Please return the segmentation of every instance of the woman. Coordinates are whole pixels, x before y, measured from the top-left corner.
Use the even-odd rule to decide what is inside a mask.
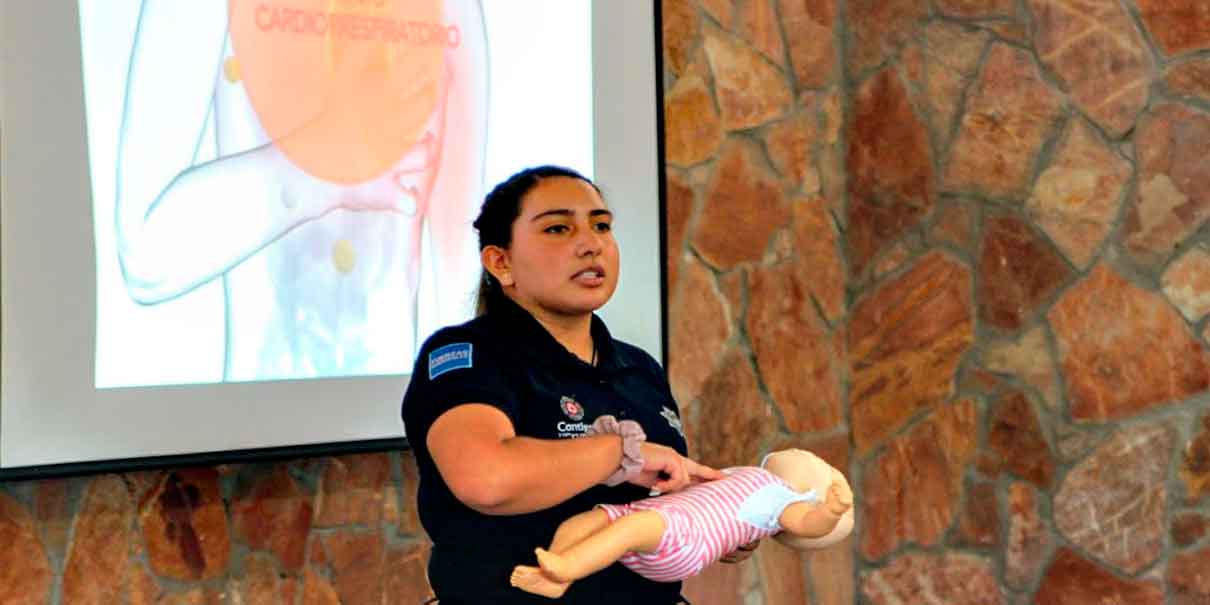
[[[688,460],[676,405],[661,367],[641,349],[612,339],[603,322],[592,313],[608,301],[618,281],[618,248],[611,234],[612,216],[595,185],[574,171],[548,166],[523,170],[495,188],[486,199],[476,222],[484,271],[480,295],[480,316],[465,324],[439,331],[423,345],[402,406],[407,436],[419,461],[419,518],[434,543],[428,577],[441,603],[547,603],[551,601],[511,588],[509,578],[515,564],[534,561],[534,545],[549,543],[561,521],[600,503],[622,503],[646,496],[651,490],[674,491],[694,481],[720,478],[720,472]],[[681,603],[680,583],[653,583],[616,564],[573,585],[560,603]],[[590,434],[594,426],[606,434]]]

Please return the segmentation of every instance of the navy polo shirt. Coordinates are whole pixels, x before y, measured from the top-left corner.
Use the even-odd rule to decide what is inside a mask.
[[[582,436],[600,414],[638,421],[651,441],[687,454],[679,414],[663,370],[652,357],[637,347],[613,339],[601,319],[593,315],[591,330],[597,350],[597,366],[584,363],[555,340],[527,311],[506,299],[498,300],[490,312],[467,323],[438,331],[422,346],[401,408],[407,437],[419,468],[418,509],[421,522],[434,544],[428,575],[439,597],[450,603],[461,597],[475,602],[548,603],[552,602],[510,587],[507,579],[516,564],[534,565],[533,548],[548,546],[559,523],[600,503],[623,503],[647,497],[647,489],[627,484],[611,488],[599,484],[552,508],[520,515],[498,516],[482,515],[458,501],[439,474],[426,447],[427,431],[440,414],[463,403],[481,403],[496,407],[509,418],[518,436],[546,439],[569,439]],[[680,583],[654,583],[616,564],[574,584],[559,603],[678,603]]]

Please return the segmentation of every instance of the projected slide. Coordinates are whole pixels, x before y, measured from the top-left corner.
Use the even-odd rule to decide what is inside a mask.
[[[506,2],[514,11],[494,13],[477,0],[315,0],[81,1],[81,32],[97,252],[97,388],[397,374],[409,372],[420,343],[437,328],[471,318],[480,265],[472,222],[487,187],[528,163],[561,162],[591,174],[593,142],[589,2],[564,0]],[[542,14],[562,24],[548,30],[527,17]]]

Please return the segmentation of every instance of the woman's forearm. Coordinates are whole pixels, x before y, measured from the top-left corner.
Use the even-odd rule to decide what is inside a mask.
[[[483,514],[506,515],[533,512],[554,506],[605,480],[621,467],[623,438],[615,433],[568,439],[540,439],[517,436],[510,420],[501,410],[488,404],[461,404],[440,415],[427,432],[424,442],[442,478],[457,499]],[[722,478],[721,473],[685,458],[674,449],[658,444],[644,442],[639,444],[643,466],[631,482],[667,492],[675,491],[695,481]]]
[[[618,468],[622,453],[621,438],[616,435],[599,435],[574,439],[548,440],[525,437],[514,437],[501,442],[493,459],[485,462],[481,490],[477,490],[477,502],[469,505],[486,514],[504,515],[527,513],[554,506],[603,481]]]
[[[463,404],[441,414],[427,431],[425,442],[440,475],[455,496],[468,506],[482,513],[501,515],[527,513],[551,507],[603,481],[619,467],[622,453],[622,439],[617,435],[598,435],[573,439],[551,440],[517,436],[510,419],[500,410],[487,404]]]

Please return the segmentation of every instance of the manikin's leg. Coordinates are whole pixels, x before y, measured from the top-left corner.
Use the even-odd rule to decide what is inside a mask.
[[[562,553],[572,546],[606,527],[610,523],[608,515],[604,510],[594,509],[574,516],[563,522],[558,528],[549,548],[551,552]],[[510,579],[510,584],[525,591],[552,598],[560,598],[570,586],[570,582],[560,582],[547,577],[538,566],[516,566]]]
[[[605,528],[610,523],[608,513],[604,510],[596,508],[572,517],[563,522],[557,530],[548,550],[551,552],[560,554],[589,536]]]
[[[514,569],[510,577],[510,584],[518,589],[550,598],[561,598],[570,586],[571,582],[557,582],[547,577],[539,567],[518,565]]]
[[[650,552],[657,549],[665,530],[663,517],[654,511],[639,511],[617,519],[601,530],[592,534],[558,554],[540,548],[536,550],[538,560],[544,574],[554,580],[568,582],[583,578],[612,564],[629,551]]]

